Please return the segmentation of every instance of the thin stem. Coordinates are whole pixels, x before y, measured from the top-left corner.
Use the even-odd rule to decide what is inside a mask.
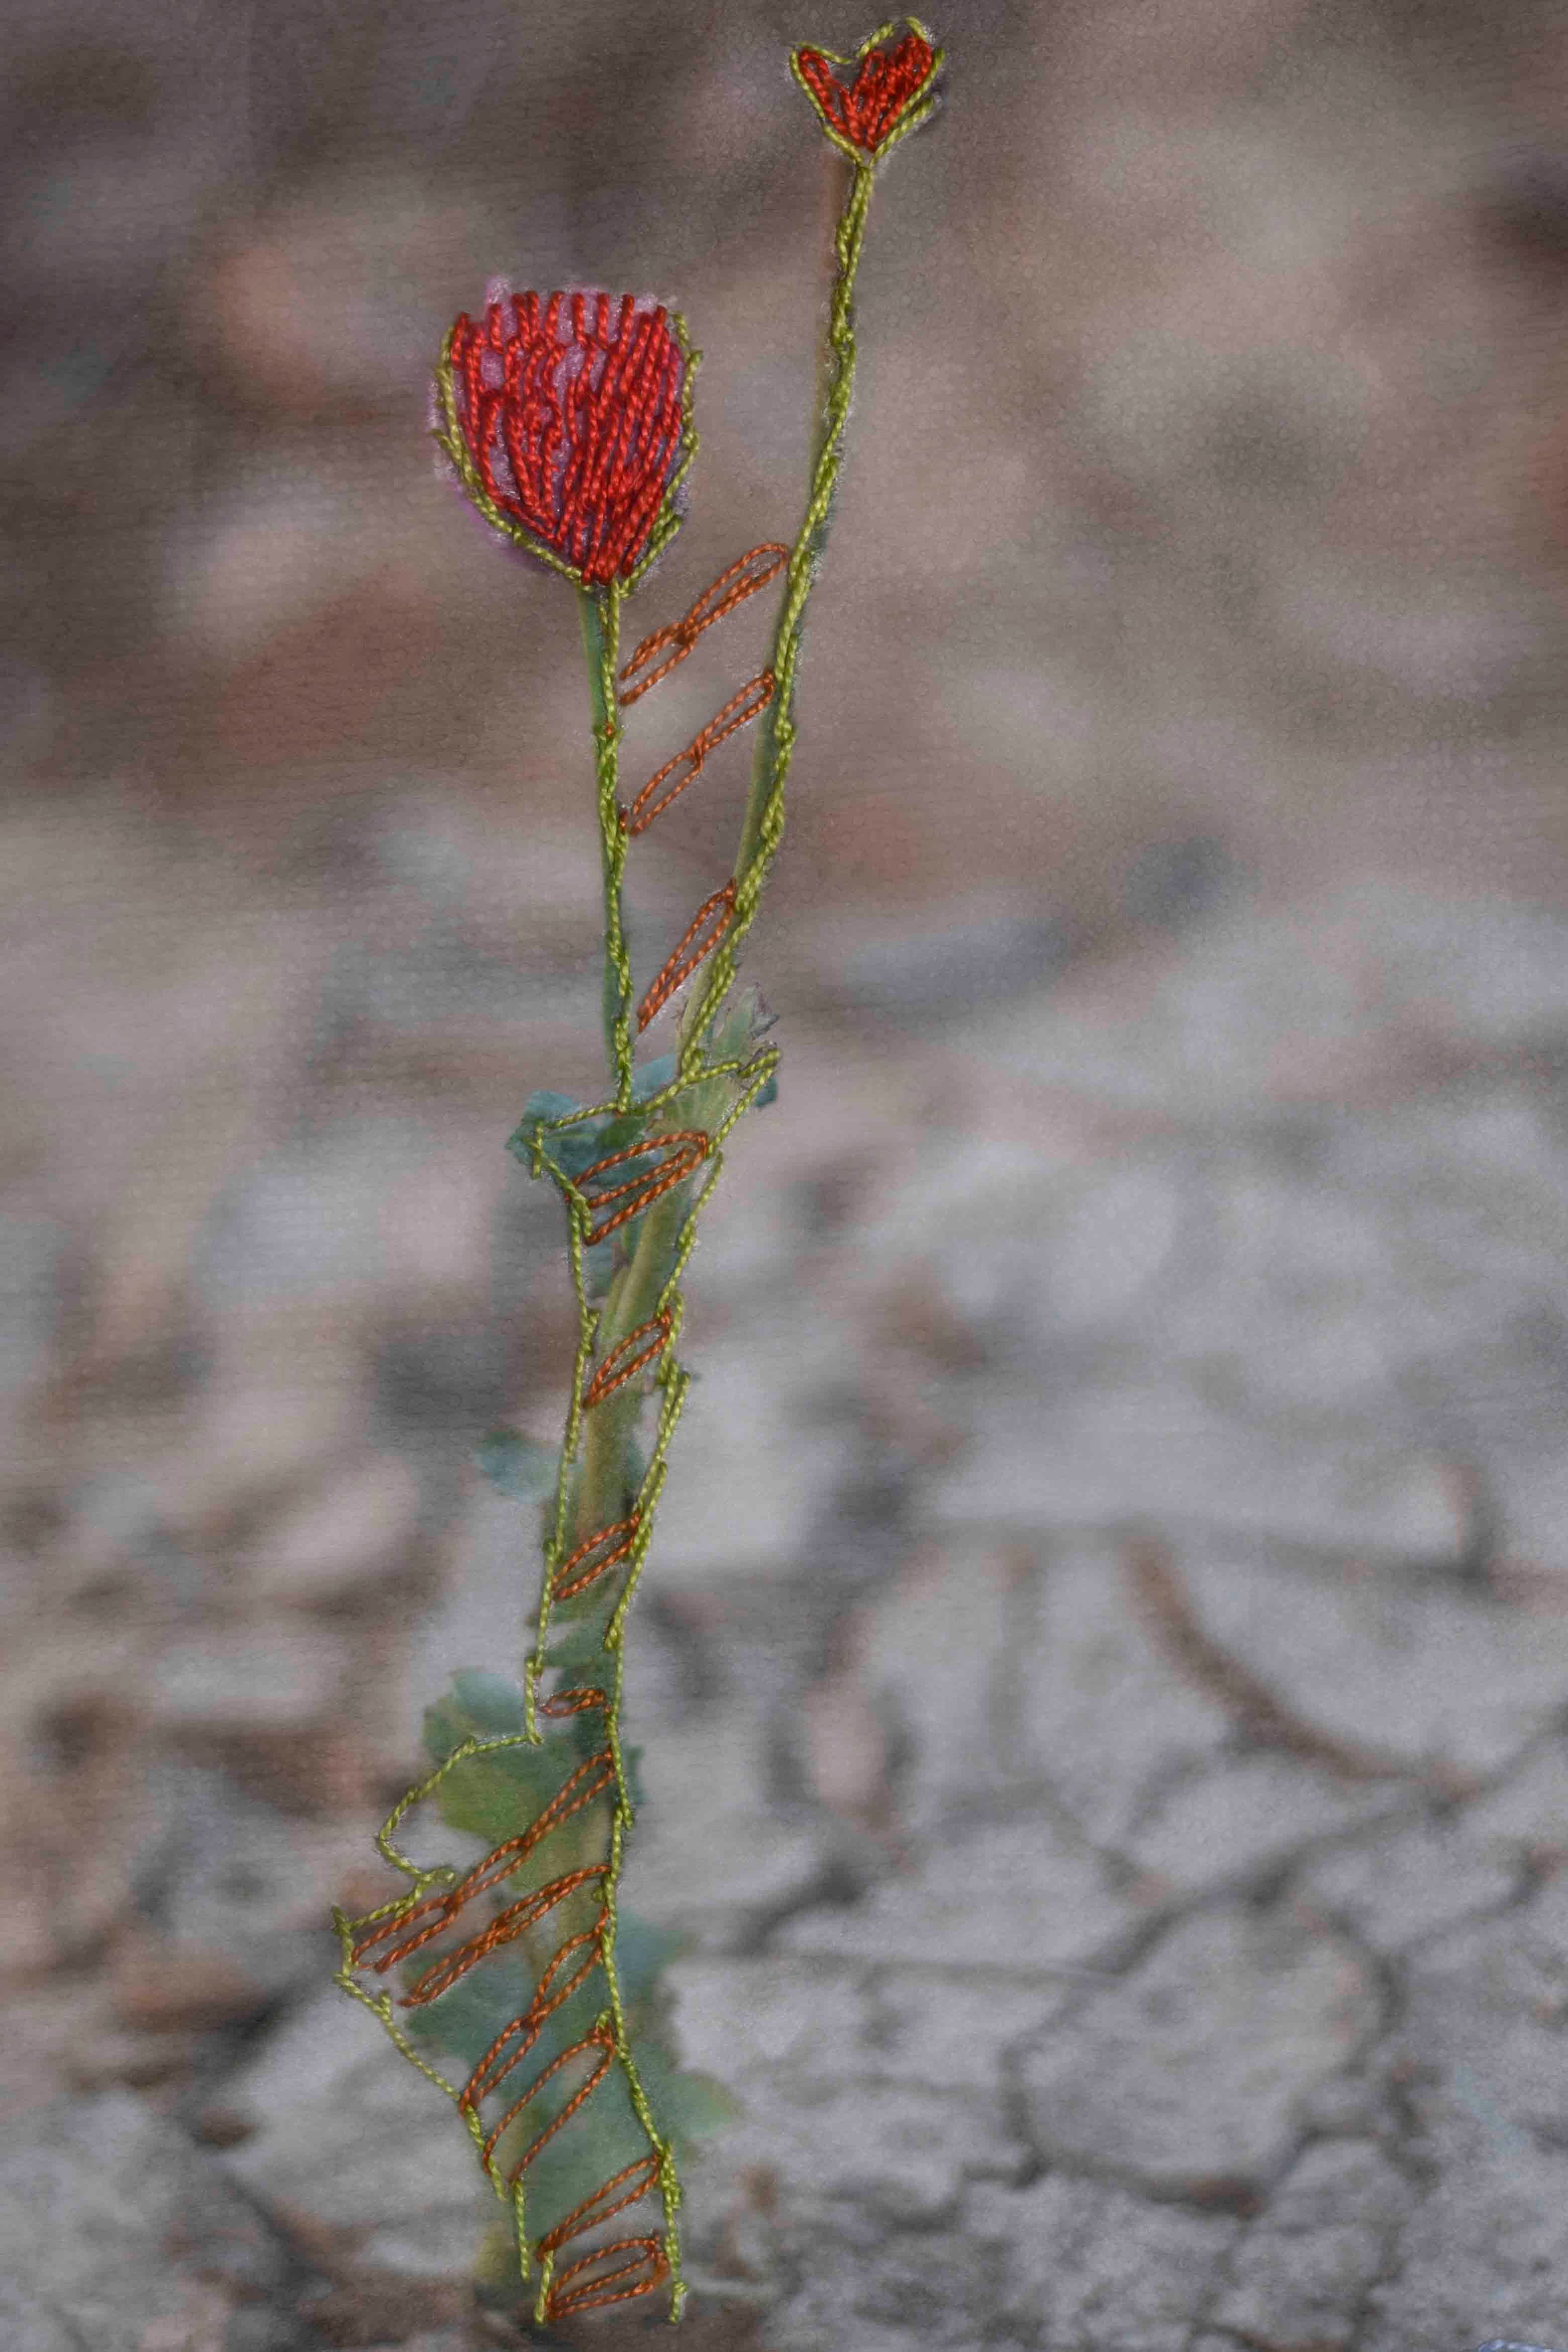
[[[826,356],[828,390],[812,452],[809,500],[788,566],[770,663],[776,690],[759,723],[751,782],[734,870],[737,889],[734,919],[718,950],[699,1007],[685,1032],[681,1066],[684,1076],[697,1067],[702,1042],[733,981],[741,944],[754,917],[766,875],[784,835],[786,783],[795,740],[793,700],[804,616],[818,562],[826,544],[856,369],[852,294],[863,244],[874,175],[873,165],[857,162],[834,235],[838,270],[831,295]]]
[[[580,611],[589,673],[604,896],[604,966],[601,1006],[608,1075],[622,1108],[631,1102],[632,1059],[631,1013],[632,981],[625,942],[621,888],[627,838],[621,825],[618,795],[618,757],[622,729],[615,687],[619,655],[620,583],[612,580],[602,593],[583,587],[580,592]]]

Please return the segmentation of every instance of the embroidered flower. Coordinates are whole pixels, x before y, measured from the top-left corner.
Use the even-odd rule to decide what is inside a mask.
[[[925,27],[912,17],[903,20],[909,29],[890,51],[881,47],[895,29],[895,21],[883,25],[849,58],[802,46],[791,53],[790,68],[811,102],[830,140],[855,163],[873,163],[928,118],[937,102],[935,83],[945,52],[934,47]],[[859,68],[848,87],[832,70],[837,66]]]
[[[460,314],[444,345],[435,382],[434,435],[470,500],[493,527],[555,570],[587,587],[633,586],[680,524],[677,493],[697,444],[690,415],[690,382],[697,361],[680,315],[627,293],[617,302],[605,291],[518,292],[493,284],[480,321]]]

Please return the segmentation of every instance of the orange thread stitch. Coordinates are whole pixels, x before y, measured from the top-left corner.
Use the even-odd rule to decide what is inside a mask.
[[[538,1713],[552,1717],[567,1717],[596,1706],[602,1708],[608,1705],[607,1694],[601,1689],[587,1685],[577,1685],[558,1693],[539,1703]]]
[[[600,1529],[584,1540],[561,1565],[552,1581],[552,1595],[557,1601],[570,1598],[586,1590],[632,1551],[641,1514],[633,1510],[627,1518]],[[576,1577],[569,1574],[601,1544],[612,1542],[612,1548]]]
[[[601,2021],[585,2036],[567,2049],[541,2071],[512,2104],[484,2142],[483,2156],[488,2161],[506,2131],[546,2084],[571,2061],[591,2048],[601,2053],[591,2074],[554,2120],[534,2139],[508,2178],[515,2183],[550,2137],[576,2114],[608,2074],[614,2052],[613,2039]]]
[[[670,2275],[669,2263],[661,2241],[650,2236],[615,2241],[579,2259],[560,2273],[550,2296],[550,2316],[562,2317],[588,2309],[630,2300],[656,2290]],[[612,2256],[635,2250],[642,2262],[623,2264],[591,2284],[595,2291],[586,2293],[581,2288],[561,2292],[570,2279]],[[646,2273],[635,2284],[616,2288],[615,2281],[624,2278],[634,2278],[644,2263]]]
[[[597,1927],[582,1931],[558,1948],[544,1970],[527,2010],[502,2030],[476,2065],[461,2095],[459,2105],[475,2112],[531,2051],[545,2021],[570,1998],[598,1964],[600,1932]],[[541,2000],[558,1971],[575,1950],[590,1945],[590,1956],[548,2000]],[[496,2063],[515,2037],[522,2037],[502,2063]]]
[[[648,2156],[637,2160],[594,2190],[538,2241],[540,2253],[552,2253],[585,2229],[598,2226],[649,2192],[660,2175],[657,2157]],[[609,2204],[603,2201],[628,2180],[637,2184]]]
[[[707,1154],[711,1141],[704,1131],[693,1129],[664,1132],[596,1161],[579,1177],[579,1190],[601,1173],[663,1147],[674,1147],[660,1166],[613,1188],[595,1192],[591,1204],[595,1209],[629,1195],[625,1206],[590,1229],[585,1239],[591,1247],[639,1213],[655,1199],[695,1171]]]
[[[507,1841],[481,1860],[462,1880],[443,1894],[425,1897],[374,1927],[353,1947],[354,1966],[363,1966],[374,1945],[429,1914],[431,1922],[370,1964],[382,1974],[451,1927],[469,1903],[513,1874],[538,1843],[614,1780],[612,1751],[606,1748],[576,1767],[526,1832]],[[578,1784],[586,1780],[593,1784],[581,1790]]]
[[[493,1951],[524,1935],[584,1884],[608,1877],[608,1864],[585,1865],[549,1883],[501,1911],[479,1934],[439,1961],[421,1978],[399,2005],[405,2008],[425,2005],[451,1989]]]
[[[639,1033],[648,1025],[675,989],[679,987],[718,944],[734,918],[737,885],[733,877],[706,900],[637,1007],[637,1025]],[[698,940],[706,923],[715,924],[708,937]]]
[[[560,2053],[532,2081],[492,2135],[486,2153],[491,2153],[500,2134],[538,2092],[568,2064],[589,2049],[597,2050],[601,2055],[591,2073],[549,2125],[531,2143],[508,2177],[514,2185],[551,2137],[578,2112],[608,2074],[615,2053],[614,2036],[602,2018],[586,2035]]]
[[[759,716],[773,696],[775,682],[771,670],[765,670],[741,688],[699,732],[690,744],[664,765],[640,792],[629,808],[620,811],[621,827],[630,839],[643,832],[674,802],[701,772],[708,753],[725,740]],[[684,761],[690,763],[688,772],[643,814],[643,803]]]
[[[612,1349],[594,1374],[580,1398],[584,1410],[596,1405],[632,1378],[643,1366],[659,1355],[669,1341],[673,1318],[665,1309],[638,1327]],[[659,1334],[648,1346],[624,1362],[619,1360],[651,1331]]]
[[[684,616],[643,639],[619,674],[624,682],[666,645],[675,645],[676,651],[653,672],[617,698],[622,709],[629,706],[664,677],[692,651],[701,634],[771,581],[788,561],[790,551],[784,543],[762,543],[736,561],[700,595]],[[763,570],[746,581],[739,576],[760,557],[771,558]]]

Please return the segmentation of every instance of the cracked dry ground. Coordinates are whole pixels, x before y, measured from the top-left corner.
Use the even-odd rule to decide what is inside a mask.
[[[690,2182],[694,2347],[846,2352],[1460,2352],[1491,2336],[1561,2341],[1568,2274],[1568,1565],[1562,1439],[1568,1223],[1568,929],[1558,918],[1388,888],[1342,893],[1291,913],[1241,907],[1184,944],[904,1045],[798,1035],[776,1136],[739,1170],[693,1273],[693,1391],[632,1659],[628,1706],[649,1782],[628,1899],[694,1935],[673,1976],[683,2049],[739,2093],[746,2116]],[[243,1521],[227,1602],[58,1659],[37,1633],[66,1775],[119,1774],[95,1799],[137,1872],[77,1871],[76,1975],[19,1997],[12,2047],[39,2062],[0,2159],[0,2342],[21,2352],[293,2352],[326,2343],[460,2347],[476,2202],[467,2143],[444,2106],[329,1990],[319,1906],[340,1886],[447,1669],[485,1656],[517,1603],[517,1514],[489,1493],[439,1484],[456,1433],[430,1445],[429,1580],[387,1586],[387,1487],[353,1455],[310,1543]],[[148,1559],[191,1550],[166,1416],[138,1486],[89,1490]],[[732,1433],[765,1417],[775,1436],[754,1485],[727,1485]],[[84,1609],[105,1612],[101,1537],[55,1529],[41,1558],[99,1559]],[[426,1599],[413,1646],[374,1641],[392,1589]],[[580,2331],[583,2344],[643,2336],[626,2317]]]

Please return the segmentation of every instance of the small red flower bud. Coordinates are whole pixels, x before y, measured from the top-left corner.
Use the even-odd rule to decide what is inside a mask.
[[[679,314],[626,293],[616,305],[605,291],[513,294],[497,285],[478,322],[460,314],[444,345],[435,382],[435,436],[470,499],[491,526],[554,569],[587,587],[633,586],[680,523],[676,494],[697,444],[690,415],[690,381],[697,361]]]
[[[881,26],[850,58],[803,46],[791,52],[790,68],[812,104],[830,140],[857,163],[874,162],[900,139],[926,120],[937,102],[934,86],[945,53],[933,46],[925,27],[912,17],[903,20],[909,29],[890,51],[880,47],[896,28],[894,21]],[[832,71],[835,66],[858,68],[849,85]]]

